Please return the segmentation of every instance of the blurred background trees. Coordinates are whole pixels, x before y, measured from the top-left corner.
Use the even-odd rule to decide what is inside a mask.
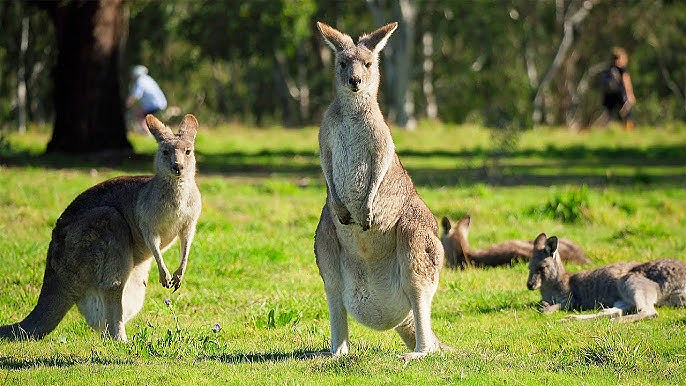
[[[629,69],[638,101],[633,114],[640,125],[658,125],[686,119],[686,4],[682,1],[660,0],[624,1],[574,0],[513,0],[508,2],[435,0],[278,0],[165,2],[127,0],[121,10],[125,23],[118,46],[119,96],[124,99],[128,90],[129,70],[134,64],[145,64],[167,95],[170,105],[202,117],[204,125],[232,121],[253,125],[281,124],[292,127],[318,123],[332,96],[331,68],[333,56],[316,31],[315,21],[322,20],[356,37],[389,21],[398,20],[401,24],[383,54],[381,100],[388,119],[398,126],[412,128],[417,120],[428,119],[520,128],[537,124],[564,125],[576,130],[587,126],[601,110],[597,77],[608,63],[612,45],[625,47],[630,55]],[[0,126],[6,129],[22,129],[26,121],[59,122],[55,101],[74,97],[64,84],[55,90],[55,78],[65,74],[59,67],[58,35],[44,4],[17,0],[0,1],[0,67]],[[84,8],[89,3],[76,0],[50,3],[53,8]],[[115,85],[90,82],[100,92]],[[70,31],[65,39],[84,40]],[[101,0],[102,5],[117,1]]]

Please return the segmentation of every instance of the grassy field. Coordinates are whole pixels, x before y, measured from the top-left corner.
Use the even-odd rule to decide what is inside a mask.
[[[434,330],[443,341],[456,349],[454,353],[438,353],[403,367],[395,355],[407,352],[399,337],[391,331],[375,332],[351,321],[351,354],[343,358],[300,359],[304,352],[328,348],[329,332],[326,298],[313,255],[313,236],[325,195],[317,151],[317,128],[290,130],[225,126],[200,130],[196,147],[203,208],[184,283],[174,294],[158,285],[156,268],[152,269],[145,307],[127,327],[128,343],[104,341],[90,329],[74,307],[53,333],[38,342],[0,343],[0,384],[266,384],[573,384],[686,384],[686,310],[661,308],[659,318],[622,326],[606,320],[572,323],[558,322],[565,314],[543,315],[537,312],[538,293],[526,290],[527,266],[522,264],[511,268],[455,270],[444,269],[433,307]],[[505,151],[494,149],[490,132],[481,128],[425,124],[414,132],[393,131],[398,153],[435,217],[472,215],[471,244],[476,247],[511,238],[532,238],[542,231],[576,240],[593,261],[592,267],[568,266],[570,272],[623,260],[645,261],[663,256],[686,260],[686,131],[674,128],[642,129],[629,134],[613,129],[578,135],[563,130],[539,129],[523,133],[516,147]],[[155,143],[150,137],[132,136],[137,155],[126,159],[73,159],[40,155],[50,134],[35,129],[25,136],[10,135],[0,161],[0,324],[18,321],[34,307],[39,292],[52,228],[64,208],[81,191],[105,179],[122,174],[151,174]],[[164,255],[170,270],[179,262],[176,246]]]

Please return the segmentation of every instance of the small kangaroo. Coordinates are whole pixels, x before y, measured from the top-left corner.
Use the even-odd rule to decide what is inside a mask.
[[[444,247],[447,267],[459,267],[463,269],[469,266],[477,267],[511,265],[520,261],[528,261],[532,255],[534,243],[529,240],[511,240],[495,244],[485,249],[471,249],[468,240],[468,233],[472,219],[467,215],[458,221],[455,227],[447,216],[442,218],[443,235],[441,239]],[[563,261],[584,264],[591,262],[580,247],[569,239],[559,239],[559,251]]]
[[[321,165],[327,188],[327,197],[315,235],[315,255],[320,274],[324,283],[329,309],[331,332],[331,355],[338,356],[347,354],[349,341],[347,315],[351,314],[361,323],[378,331],[394,328],[412,352],[399,357],[406,361],[418,359],[447,346],[440,344],[431,327],[431,303],[436,290],[444,256],[435,218],[417,193],[410,177],[399,161],[389,129],[385,122],[377,101],[379,81],[379,54],[397,25],[395,21],[359,38],[356,45],[350,37],[319,21],[317,25],[325,41],[335,52],[335,96],[324,115],[319,134]]]
[[[558,238],[554,236],[547,238],[544,232],[535,239],[533,254],[529,264],[530,271],[527,286],[529,290],[541,289],[543,312],[550,313],[561,309],[570,310],[581,310],[608,307],[597,313],[585,315],[570,315],[562,320],[577,320],[607,317],[619,322],[634,321],[658,316],[654,305],[686,306],[686,262],[669,259],[660,259],[641,264],[636,262],[623,262],[606,265],[597,269],[568,274],[563,266],[558,249]],[[636,314],[625,315],[633,310]]]
[[[195,182],[194,142],[198,126],[196,118],[190,114],[185,116],[176,135],[152,115],[147,115],[146,122],[158,144],[154,176],[124,176],[105,181],[81,193],[65,210],[57,220],[49,247],[43,283],[37,304],[25,319],[18,323],[0,327],[0,338],[15,340],[26,339],[41,339],[55,328],[75,302],[91,327],[116,340],[126,341],[125,324],[142,309],[152,257],[156,260],[159,272],[159,280],[164,287],[178,289],[184,276],[189,252],[201,208],[201,197]],[[180,239],[181,259],[178,269],[171,276],[162,258],[162,253],[178,235]]]

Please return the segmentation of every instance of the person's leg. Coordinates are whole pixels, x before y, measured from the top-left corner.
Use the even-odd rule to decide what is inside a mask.
[[[632,106],[631,106],[627,104],[623,109],[624,110],[623,119],[625,127],[625,130],[629,132],[633,131],[634,127],[634,123],[632,111]]]

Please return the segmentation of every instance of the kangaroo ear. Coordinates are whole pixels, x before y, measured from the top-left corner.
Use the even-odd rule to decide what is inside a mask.
[[[398,23],[396,22],[392,22],[380,28],[369,34],[365,34],[359,38],[358,43],[370,49],[373,53],[378,54],[385,46],[391,34],[397,29]]]
[[[179,135],[184,138],[194,141],[195,139],[198,127],[198,122],[196,118],[191,114],[186,114],[180,124],[179,129]]]
[[[452,226],[452,225],[449,219],[445,215],[442,219],[442,225],[444,232],[444,234],[448,234]]]
[[[547,237],[545,233],[542,233],[538,235],[534,241],[534,249],[536,250],[540,250],[545,248]]]
[[[470,226],[471,220],[471,219],[470,215],[466,215],[466,216],[459,220],[457,227],[458,225],[458,228],[463,228],[468,230]]]
[[[553,256],[558,247],[558,238],[555,236],[550,236],[545,243],[545,249],[549,256]]]
[[[326,24],[321,22],[316,22],[317,26],[323,37],[325,41],[333,50],[337,51],[341,51],[349,47],[354,46],[354,42],[350,36],[340,32],[332,27]]]
[[[146,117],[146,123],[149,130],[157,142],[162,142],[161,141],[173,136],[173,134],[169,128],[168,128],[159,120],[152,114],[148,114]]]

